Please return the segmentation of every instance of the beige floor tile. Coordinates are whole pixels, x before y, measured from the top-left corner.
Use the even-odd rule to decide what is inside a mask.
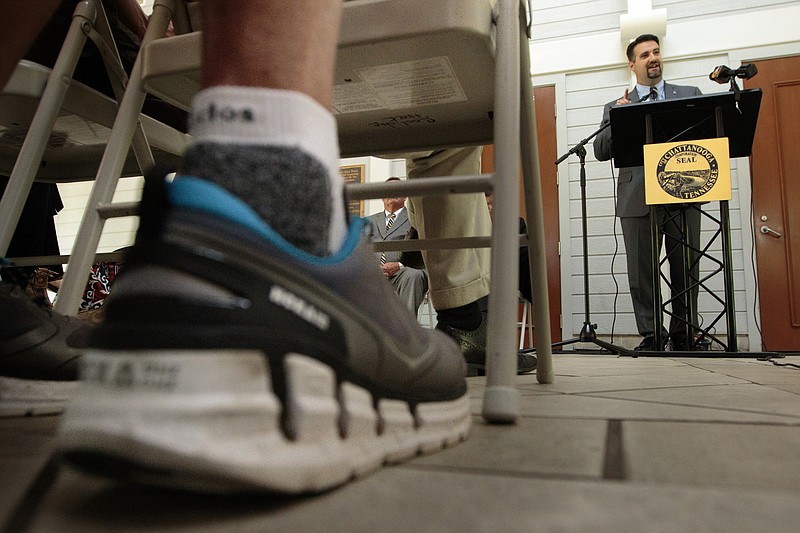
[[[800,426],[790,427],[783,426],[665,422],[623,422],[622,429],[627,474],[631,480],[697,486],[733,487],[771,491],[790,491],[800,495]]]
[[[656,389],[602,393],[603,397],[685,406],[713,408],[722,411],[749,413],[758,413],[770,415],[781,415],[785,417],[784,423],[800,423],[800,399],[797,395],[774,388],[752,384],[728,385],[700,387],[675,387]]]
[[[523,416],[564,418],[611,419],[676,420],[699,420],[713,422],[766,423],[787,424],[787,417],[757,412],[719,408],[697,407],[692,405],[641,400],[642,391],[627,393],[638,398],[622,399],[596,397],[585,395],[556,395],[522,396],[520,400],[520,409]],[[797,406],[791,406],[792,411]]]
[[[467,441],[446,452],[420,458],[408,463],[409,467],[433,466],[441,468],[512,474],[526,473],[530,474],[572,477],[600,478],[602,471],[607,422],[599,420],[580,420],[535,418],[521,418],[516,425],[488,425],[477,418],[471,436]]]

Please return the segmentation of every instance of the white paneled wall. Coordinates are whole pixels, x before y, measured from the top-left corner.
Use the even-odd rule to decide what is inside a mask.
[[[558,0],[550,0],[538,1],[532,2],[535,30],[532,36],[534,42],[563,38],[610,31],[617,29],[619,15],[626,12],[626,0],[586,0],[580,1]]]
[[[73,246],[87,200],[91,192],[92,182],[80,182],[76,183],[59,184],[59,189],[65,208],[55,217],[59,242],[62,253],[69,254]],[[126,217],[107,220],[99,245],[99,252],[108,252],[132,245],[138,224],[138,217]],[[136,201],[140,200],[143,178],[125,178],[121,179],[113,200],[117,202]]]
[[[786,6],[797,5],[797,0],[722,0],[714,2],[707,0],[652,0],[652,8],[667,8],[670,15],[670,20],[677,22],[687,20],[718,19],[722,16],[740,14],[746,14]]]

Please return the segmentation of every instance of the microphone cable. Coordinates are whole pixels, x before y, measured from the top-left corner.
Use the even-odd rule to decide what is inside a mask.
[[[612,184],[612,191],[613,205],[614,209],[612,214],[613,218],[612,229],[615,244],[610,267],[611,275],[615,288],[615,292],[612,307],[612,320],[610,338],[610,343],[614,344],[615,327],[617,316],[617,304],[619,296],[619,284],[616,277],[615,270],[615,264],[619,249],[619,245],[617,229],[617,219],[616,212],[617,198],[616,194],[617,182],[617,177],[614,172],[613,158],[609,160],[611,172]]]

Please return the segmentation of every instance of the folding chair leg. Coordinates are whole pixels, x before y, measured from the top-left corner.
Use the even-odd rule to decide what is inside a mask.
[[[521,78],[521,143],[523,180],[529,241],[528,246],[533,304],[534,323],[536,328],[537,379],[538,383],[552,383],[554,378],[552,363],[552,339],[550,329],[550,317],[547,273],[542,192],[533,93],[529,77],[530,69],[529,47],[526,39],[520,39],[520,49],[521,69],[524,74]],[[525,34],[525,21],[520,17],[520,33]]]
[[[93,2],[82,2],[76,7],[70,27],[55,64],[50,74],[45,88],[18,156],[0,205],[0,257],[5,257],[46,148],[49,137],[57,118],[76,66],[87,38],[82,28],[85,23],[94,24],[97,14],[97,5]]]
[[[83,216],[62,284],[55,305],[57,311],[66,315],[75,315],[80,304],[97,249],[105,221],[97,210],[111,203],[129,149],[138,126],[138,118],[141,111],[145,96],[141,74],[141,55],[138,55],[131,74],[128,86],[123,97],[93,186],[91,195]],[[153,40],[164,36],[173,10],[161,0],[155,6],[143,40],[142,47]]]
[[[483,400],[482,415],[487,422],[514,423],[519,416],[519,394],[515,387],[517,364],[517,351],[515,343],[518,261],[507,260],[519,254],[518,226],[519,210],[518,182],[520,147],[519,133],[520,91],[519,35],[518,20],[519,7],[518,0],[506,0],[498,3],[495,90],[494,136],[495,146],[494,211],[492,237],[491,281],[486,362],[487,366],[487,386]]]

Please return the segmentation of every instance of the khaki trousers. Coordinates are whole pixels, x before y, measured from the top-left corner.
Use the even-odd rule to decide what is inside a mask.
[[[473,302],[489,293],[490,248],[474,248],[470,249],[427,250],[422,252],[429,278],[429,296],[435,309],[440,310],[457,307]],[[420,238],[446,238],[491,235],[491,222],[484,194],[456,194],[409,198],[408,207],[411,224],[418,230]],[[437,150],[432,152],[405,154],[408,178],[480,174],[481,147],[462,148]]]

